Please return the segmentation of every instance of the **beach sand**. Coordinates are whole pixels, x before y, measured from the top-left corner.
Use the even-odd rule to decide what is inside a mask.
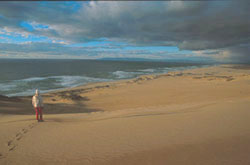
[[[70,164],[139,165],[185,164],[190,165],[219,165],[223,164],[230,165],[250,165],[250,68],[246,66],[232,65],[220,65],[211,67],[187,70],[160,75],[148,75],[133,79],[114,82],[96,83],[74,88],[43,94],[45,104],[44,115],[45,122],[39,122],[35,121],[34,111],[31,106],[31,97],[21,97],[11,98],[0,96],[0,164]]]

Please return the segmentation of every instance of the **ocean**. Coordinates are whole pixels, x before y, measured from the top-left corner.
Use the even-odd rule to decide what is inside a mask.
[[[11,96],[26,96],[33,95],[36,88],[40,89],[41,93],[43,93],[60,89],[79,86],[94,82],[103,82],[134,78],[141,75],[166,73],[170,71],[176,71],[207,66],[207,64],[199,63],[167,62],[132,61],[117,61],[95,60],[63,60],[21,59],[0,59],[0,95]]]

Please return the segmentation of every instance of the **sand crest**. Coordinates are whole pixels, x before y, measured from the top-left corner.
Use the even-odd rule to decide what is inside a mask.
[[[11,98],[0,96],[0,164],[123,164],[201,164],[205,165],[218,164],[237,164],[241,165],[250,164],[249,154],[250,150],[250,71],[248,66],[222,65],[211,67],[187,70],[180,72],[173,72],[162,75],[146,75],[133,79],[114,82],[96,83],[70,89],[43,94],[45,104],[44,115],[45,122],[39,123],[35,121],[34,112],[31,106],[31,97],[21,97]]]

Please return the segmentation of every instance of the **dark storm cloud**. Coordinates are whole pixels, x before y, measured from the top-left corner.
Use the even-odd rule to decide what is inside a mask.
[[[242,45],[238,46],[231,47],[228,49],[229,55],[230,60],[231,58],[231,62],[236,62],[249,63],[250,61],[250,45]]]
[[[178,1],[156,2],[88,2],[82,2],[81,6],[78,10],[63,3],[55,2],[51,3],[29,2],[1,2],[0,9],[0,14],[3,18],[0,17],[0,27],[10,29],[14,29],[20,32],[25,32],[30,34],[41,35],[74,43],[84,42],[101,38],[107,38],[118,41],[125,41],[137,45],[173,45],[186,50],[204,50],[211,49],[231,52],[232,55],[228,55],[232,58],[240,55],[242,60],[249,55],[244,50],[249,50],[248,46],[243,47],[239,45],[250,43],[250,11],[250,1],[246,0],[238,1]],[[23,21],[34,22],[49,25],[49,29],[43,30],[36,30],[29,32],[18,25]]]

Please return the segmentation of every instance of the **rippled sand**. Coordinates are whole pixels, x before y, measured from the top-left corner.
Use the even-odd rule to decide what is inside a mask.
[[[31,106],[31,97],[8,98],[0,96],[0,164],[125,164],[191,164],[201,164],[205,165],[218,164],[238,164],[242,165],[250,163],[249,155],[250,151],[250,70],[248,66],[222,65],[220,66],[188,70],[180,72],[173,72],[163,75],[148,75],[133,79],[114,82],[97,83],[61,91],[48,93],[43,95],[45,104],[44,115],[45,122],[35,122],[34,111]]]

